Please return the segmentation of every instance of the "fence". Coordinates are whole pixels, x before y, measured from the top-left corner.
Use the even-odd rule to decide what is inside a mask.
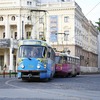
[[[13,76],[17,77],[15,76],[17,76],[17,71],[16,70],[14,71],[11,70],[7,71],[5,67],[4,69],[0,71],[0,75],[3,76],[4,79],[7,75],[8,76],[11,78]]]

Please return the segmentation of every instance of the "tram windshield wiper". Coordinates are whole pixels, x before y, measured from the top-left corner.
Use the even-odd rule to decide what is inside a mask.
[[[29,60],[33,60],[32,59],[28,57]]]

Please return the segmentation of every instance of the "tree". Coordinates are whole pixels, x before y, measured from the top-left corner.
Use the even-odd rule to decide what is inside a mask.
[[[99,17],[99,22],[96,22],[97,26],[98,24],[97,28],[99,31],[100,33],[100,19]]]

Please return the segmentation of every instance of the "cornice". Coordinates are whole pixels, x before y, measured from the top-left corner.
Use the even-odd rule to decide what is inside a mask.
[[[20,7],[0,7],[0,10],[14,10],[18,9],[23,10],[30,10],[35,9],[36,11],[37,7],[35,7],[33,8],[32,6],[31,8],[27,7],[22,7],[18,6]]]
[[[56,11],[69,10],[74,10],[76,8],[48,8],[50,9],[47,8],[48,11]]]

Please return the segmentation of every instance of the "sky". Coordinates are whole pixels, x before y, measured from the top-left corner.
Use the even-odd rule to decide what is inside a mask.
[[[100,17],[100,0],[75,0],[79,5],[82,9],[82,11],[88,20],[91,20],[94,25],[96,21],[97,22],[98,22]]]
[[[100,18],[100,0],[75,0],[78,4],[81,7],[82,11],[88,20],[91,20],[93,24],[95,24],[95,22],[98,22],[98,20]],[[57,0],[41,0],[41,1],[47,2],[48,1],[48,2],[51,2],[51,1],[53,2],[53,1],[55,2],[55,1],[57,1]],[[58,0],[58,1],[60,1]]]

